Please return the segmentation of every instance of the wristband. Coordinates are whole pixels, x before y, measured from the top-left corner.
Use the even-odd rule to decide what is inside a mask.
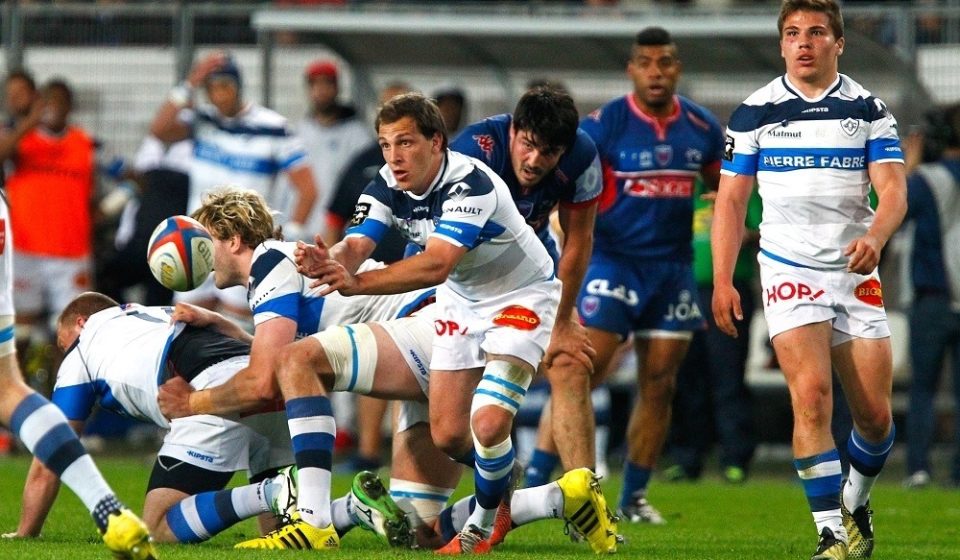
[[[283,226],[282,232],[285,241],[292,241],[303,240],[305,233],[305,227],[302,223],[294,222],[289,222]]]
[[[193,89],[189,82],[184,81],[171,89],[168,95],[168,101],[178,108],[183,108],[191,103],[193,95]]]

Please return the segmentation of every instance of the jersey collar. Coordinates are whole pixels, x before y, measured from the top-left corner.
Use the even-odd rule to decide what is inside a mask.
[[[815,98],[809,98],[800,92],[801,91],[791,83],[787,74],[782,75],[782,82],[785,89],[799,98],[807,102],[813,103],[821,101],[838,90],[839,90],[842,84],[842,76],[839,72],[833,83],[819,96]]]
[[[655,132],[658,139],[662,141],[666,138],[666,132],[670,125],[679,119],[681,112],[681,104],[678,96],[674,94],[673,99],[674,108],[672,112],[667,118],[660,118],[645,113],[637,103],[632,92],[626,95],[629,108],[634,115],[651,126]]]

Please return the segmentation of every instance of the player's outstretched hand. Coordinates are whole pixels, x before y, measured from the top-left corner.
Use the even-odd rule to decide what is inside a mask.
[[[318,234],[314,236],[315,245],[308,244],[302,241],[297,241],[297,246],[294,252],[294,260],[299,273],[311,278],[318,278],[322,268],[326,266],[326,262],[329,258],[329,254],[328,249],[321,236]]]
[[[189,401],[190,395],[194,390],[192,386],[180,376],[174,376],[159,387],[158,398],[158,403],[161,411],[167,419],[175,419],[193,415],[191,410]]]
[[[849,257],[847,268],[848,272],[860,274],[870,274],[878,265],[882,248],[882,244],[872,235],[868,233],[850,242],[844,251],[844,255]]]
[[[735,325],[734,321],[740,321],[744,320],[740,296],[737,290],[731,285],[725,286],[715,286],[713,296],[712,305],[712,309],[716,325],[720,331],[735,338],[738,336],[738,331]]]
[[[318,269],[319,273],[311,284],[309,288],[317,288],[326,285],[324,289],[321,290],[320,295],[325,296],[335,291],[339,291],[341,295],[347,296],[356,295],[355,289],[357,286],[356,277],[352,274],[339,262],[328,258]]]
[[[597,354],[588,337],[586,329],[575,320],[571,319],[556,322],[543,361],[545,366],[549,368],[555,364],[562,365],[563,361],[561,355],[577,362],[592,375],[593,371],[593,360]]]
[[[194,87],[198,87],[203,84],[206,79],[210,74],[224,65],[228,57],[226,53],[222,51],[218,51],[208,55],[194,65],[188,77],[189,83]]]

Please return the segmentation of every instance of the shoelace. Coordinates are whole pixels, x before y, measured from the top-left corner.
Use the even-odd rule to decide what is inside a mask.
[[[459,536],[460,540],[461,550],[464,552],[472,552],[477,544],[484,540],[483,535],[472,525],[462,530]]]

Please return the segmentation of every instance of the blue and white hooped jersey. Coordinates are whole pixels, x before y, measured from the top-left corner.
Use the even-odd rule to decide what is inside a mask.
[[[326,286],[310,289],[311,279],[298,273],[293,256],[297,243],[271,240],[257,247],[254,252],[248,289],[248,299],[255,326],[277,317],[285,317],[297,323],[297,338],[308,336],[333,326],[385,321],[408,316],[433,300],[435,290],[431,288],[400,294],[384,295],[363,295],[346,297],[334,292],[324,297],[318,295]],[[367,259],[359,268],[359,272],[385,267],[383,263]]]
[[[182,110],[180,118],[192,127],[193,163],[190,169],[190,198],[187,210],[191,212],[200,207],[202,194],[216,187],[234,185],[255,190],[264,196],[270,206],[276,208],[286,208],[287,192],[280,192],[282,183],[276,181],[279,174],[308,163],[305,149],[285,117],[267,108],[250,103],[236,117],[225,118],[211,105],[203,105],[194,110]]]
[[[450,149],[481,160],[500,176],[507,185],[520,213],[537,234],[550,253],[556,258],[557,249],[549,231],[549,215],[558,204],[568,207],[581,207],[596,203],[602,189],[600,164],[595,144],[585,132],[578,129],[574,145],[560,157],[554,170],[529,192],[523,191],[515,174],[511,160],[509,135],[512,122],[512,114],[501,114],[484,119],[465,128],[450,144]]]
[[[783,75],[752,94],[732,114],[728,127],[722,174],[756,176],[763,205],[760,248],[771,258],[796,266],[831,269],[845,268],[848,258],[842,254],[846,246],[868,230],[874,215],[868,200],[869,189],[868,164],[903,161],[896,121],[883,102],[847,76],[840,74],[834,84],[817,99],[806,99]]]
[[[631,93],[609,102],[583,119],[580,126],[596,143],[603,169],[603,186],[595,230],[594,252],[643,260],[691,262],[694,181],[704,168],[719,168],[723,147],[722,128],[714,116],[704,108],[681,96],[675,96],[673,114],[665,119],[657,119],[643,112]]]
[[[346,236],[367,236],[377,243],[389,227],[396,227],[407,240],[424,249],[429,238],[437,238],[468,250],[447,278],[446,285],[465,299],[477,301],[493,297],[552,278],[554,269],[553,261],[540,241],[518,211],[505,182],[480,160],[447,149],[439,174],[422,196],[400,190],[388,166],[382,167],[378,176],[368,185],[359,199]]]
[[[102,408],[164,427],[170,425],[157,405],[158,382],[164,378],[165,360],[170,343],[186,328],[183,323],[171,324],[170,317],[173,308],[124,305],[97,312],[88,318],[75,344],[68,349],[60,366],[51,400],[59,407],[70,420],[86,420],[98,402]]]

